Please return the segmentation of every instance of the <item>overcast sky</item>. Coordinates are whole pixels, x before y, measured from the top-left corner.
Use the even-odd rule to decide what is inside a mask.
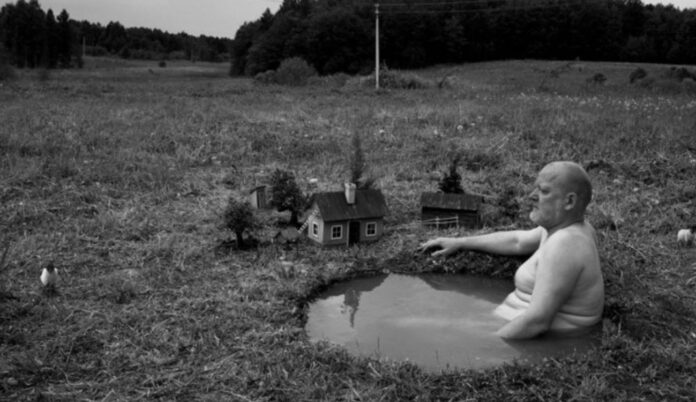
[[[233,38],[238,28],[244,23],[258,19],[267,8],[275,14],[283,0],[38,0],[44,12],[51,8],[56,15],[64,9],[68,12],[71,18],[79,21],[84,20],[105,25],[112,21],[117,21],[126,27],[136,27],[157,28],[172,33],[185,32],[195,36],[202,35]],[[672,4],[680,8],[696,8],[696,0],[643,0],[643,4]],[[17,1],[0,0],[0,4],[15,3]]]

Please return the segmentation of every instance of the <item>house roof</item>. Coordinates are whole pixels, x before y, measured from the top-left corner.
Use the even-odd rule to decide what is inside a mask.
[[[344,191],[328,192],[317,193],[312,196],[312,203],[318,207],[321,216],[324,221],[332,221],[349,220],[373,218],[380,218],[386,215],[388,211],[384,197],[380,190],[368,189],[370,190],[356,190],[355,195],[355,203],[351,205],[346,202]]]
[[[483,200],[483,196],[472,194],[456,194],[437,192],[427,192],[421,194],[421,208],[431,208],[457,210],[478,211]]]

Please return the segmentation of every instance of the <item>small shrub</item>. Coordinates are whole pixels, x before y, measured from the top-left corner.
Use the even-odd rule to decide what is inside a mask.
[[[350,160],[350,182],[355,183],[358,189],[372,189],[375,185],[376,179],[368,174],[367,173],[367,165],[365,161],[364,151],[362,147],[360,134],[356,131],[354,131],[351,144],[352,148],[352,154]]]
[[[605,75],[601,73],[596,73],[591,77],[587,79],[587,83],[598,85],[602,85],[607,79]]]
[[[696,79],[696,76],[690,72],[690,71],[683,67],[672,67],[664,73],[664,78],[675,80],[680,82],[686,79]]]
[[[382,88],[397,89],[424,89],[430,87],[428,81],[414,75],[403,74],[389,70],[385,70],[380,73],[380,85]]]
[[[461,175],[457,171],[460,159],[460,156],[456,156],[451,162],[449,167],[449,171],[444,174],[438,185],[439,189],[444,193],[461,194],[465,192],[461,185]]]
[[[630,73],[629,78],[630,83],[632,84],[636,81],[641,80],[647,76],[647,72],[643,69],[641,68],[637,68]]]
[[[244,236],[244,232],[256,229],[258,225],[253,209],[249,203],[245,201],[240,201],[232,197],[228,200],[228,204],[223,215],[223,223],[225,228],[233,232],[236,237],[236,243],[240,249],[245,247]]]
[[[684,92],[690,94],[696,93],[696,79],[685,79],[682,83],[682,87]]]
[[[309,78],[317,75],[316,70],[303,59],[299,57],[295,57],[283,60],[278,68],[275,72],[275,82],[282,85],[297,86],[303,86],[307,84]]]
[[[288,171],[277,169],[272,173],[270,178],[271,194],[270,204],[276,208],[278,212],[291,211],[290,225],[298,225],[299,213],[303,211],[307,204],[307,200],[296,182],[294,174]]]
[[[165,68],[167,66],[166,61],[162,60],[160,62],[159,60],[158,66],[161,68]]]
[[[256,74],[254,77],[254,81],[261,84],[272,84],[276,83],[276,79],[275,76],[276,72],[273,70],[267,70],[267,71],[260,73]]]

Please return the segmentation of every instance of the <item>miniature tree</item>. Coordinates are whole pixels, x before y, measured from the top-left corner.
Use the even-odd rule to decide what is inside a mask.
[[[270,205],[274,206],[279,212],[291,211],[290,224],[297,227],[299,214],[306,206],[307,200],[297,184],[294,175],[290,172],[276,169],[270,177],[270,184],[272,188],[271,195]]]
[[[243,233],[247,230],[252,230],[256,228],[258,224],[251,206],[248,201],[243,202],[231,197],[225,210],[223,218],[225,227],[235,233],[238,248],[242,248],[245,246],[244,242]]]
[[[350,182],[356,184],[357,189],[369,189],[373,187],[375,179],[365,175],[366,165],[364,155],[361,144],[361,138],[357,131],[355,131],[352,138],[352,148],[353,152],[350,161]]]
[[[457,171],[458,166],[460,157],[456,156],[452,161],[449,167],[449,170],[440,181],[438,185],[440,190],[445,193],[449,193],[460,194],[465,192],[461,185],[461,177]]]

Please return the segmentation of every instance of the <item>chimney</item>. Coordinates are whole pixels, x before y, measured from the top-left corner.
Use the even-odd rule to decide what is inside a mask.
[[[346,202],[350,205],[356,204],[355,203],[355,197],[356,187],[355,183],[344,183],[345,190],[345,194]]]

